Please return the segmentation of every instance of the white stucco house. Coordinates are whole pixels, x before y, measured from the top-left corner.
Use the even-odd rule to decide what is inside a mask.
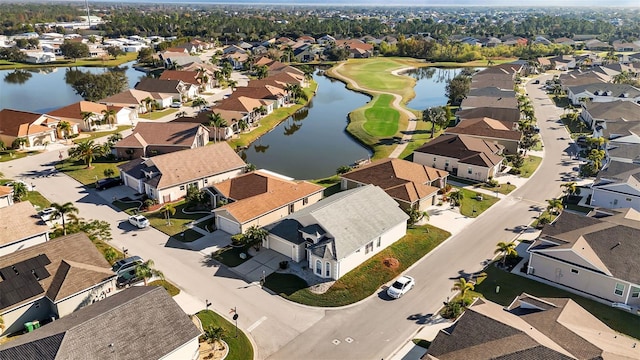
[[[401,238],[406,234],[408,216],[390,196],[378,186],[368,185],[338,193],[296,212],[282,220],[265,227],[269,234],[263,242],[264,247],[275,250],[297,262],[306,262],[308,267],[318,277],[328,279],[338,279]]]
[[[630,208],[640,211],[640,164],[615,161],[610,161],[604,169],[599,172],[594,182],[591,186],[591,193],[589,205],[595,207],[599,207],[611,209]]]
[[[43,243],[49,240],[50,228],[41,220],[32,204],[28,201],[14,203],[9,199],[9,206],[4,207],[0,204],[0,256],[6,255],[38,244]],[[2,193],[0,191],[0,199],[3,199]]]

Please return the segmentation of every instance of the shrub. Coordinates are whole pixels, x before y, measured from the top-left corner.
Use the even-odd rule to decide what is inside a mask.
[[[453,187],[449,184],[446,184],[444,187],[439,190],[440,195],[441,194],[445,194],[449,192],[452,188]]]
[[[284,260],[286,261],[281,261],[279,264],[280,269],[284,270],[288,268],[289,264],[288,266],[288,261]]]
[[[487,186],[492,187],[497,187],[499,185],[498,181],[492,178],[487,181]]]
[[[351,171],[352,170],[350,166],[346,165],[345,165],[338,167],[336,171],[337,175],[340,175],[345,174]]]
[[[458,317],[464,311],[464,307],[463,306],[462,301],[451,301],[447,303],[446,303],[440,313],[441,316],[446,319],[454,319]]]
[[[245,236],[242,234],[236,234],[231,237],[233,247],[234,246],[243,246],[245,243]]]

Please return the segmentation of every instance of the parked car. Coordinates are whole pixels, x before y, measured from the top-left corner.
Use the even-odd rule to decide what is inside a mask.
[[[128,270],[130,270],[139,264],[143,263],[142,257],[138,256],[132,256],[115,262],[112,267],[112,271],[118,274],[122,273]]]
[[[172,108],[179,108],[183,105],[179,102],[174,102],[169,106]]]
[[[539,81],[538,79],[534,81],[533,84],[540,84],[540,79]]]
[[[135,269],[131,269],[121,273],[116,280],[116,285],[119,289],[120,288],[126,287],[136,283],[142,281],[143,279],[135,275]]]
[[[41,213],[39,214],[42,220],[45,221],[45,222],[53,219],[53,215],[56,213],[56,209],[52,207],[48,208],[46,208],[39,212]]]
[[[409,276],[405,275],[397,279],[387,290],[387,295],[392,298],[397,299],[401,297],[414,287],[415,283],[415,279]]]
[[[121,178],[109,177],[110,178],[101,179],[96,182],[96,189],[99,190],[103,190],[117,186],[122,185],[122,180]]]
[[[147,218],[142,215],[133,215],[128,218],[129,223],[141,229],[146,227],[149,226],[149,222]]]

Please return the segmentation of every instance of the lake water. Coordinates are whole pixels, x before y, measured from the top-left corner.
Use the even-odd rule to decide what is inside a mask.
[[[446,104],[448,99],[445,93],[445,89],[447,82],[461,72],[463,69],[459,68],[455,69],[447,69],[428,67],[413,69],[403,74],[416,78],[417,82],[414,88],[416,95],[407,105],[408,108],[422,111],[430,107],[437,106],[441,106]]]
[[[42,113],[56,109],[83,100],[80,96],[76,94],[72,87],[65,82],[65,74],[68,68],[60,67],[48,67],[35,69],[23,69],[18,75],[12,70],[0,70],[0,109],[8,108],[12,109]],[[131,88],[146,74],[132,68],[133,62],[122,64],[121,68],[127,67],[126,74]],[[96,73],[104,73],[108,68],[88,67],[81,67],[80,70]]]

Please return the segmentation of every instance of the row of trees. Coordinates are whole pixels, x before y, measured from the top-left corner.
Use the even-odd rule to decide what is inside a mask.
[[[125,72],[120,69],[113,69],[101,74],[94,74],[89,71],[84,71],[77,69],[67,69],[65,76],[65,81],[72,86],[75,92],[86,100],[91,101],[96,101],[121,92],[127,88],[128,84],[128,80]]]

